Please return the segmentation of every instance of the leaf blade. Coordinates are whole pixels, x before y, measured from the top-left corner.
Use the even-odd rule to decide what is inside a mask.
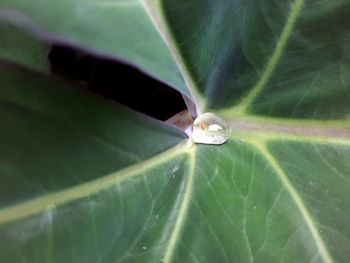
[[[29,3],[18,1],[9,1],[5,0],[0,3],[1,15],[2,20],[6,21],[35,34],[42,39],[55,43],[63,43],[79,47],[102,56],[115,58],[137,67],[146,73],[168,84],[190,98],[189,93],[167,47],[148,16],[141,1],[73,1],[49,1],[44,3],[40,1],[33,1]]]

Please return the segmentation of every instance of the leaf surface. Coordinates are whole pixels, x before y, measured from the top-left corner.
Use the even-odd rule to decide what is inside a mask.
[[[188,74],[192,76],[193,85],[206,100],[204,108],[224,109],[229,115],[252,114],[288,118],[344,119],[349,117],[349,103],[350,98],[349,85],[349,31],[350,23],[348,19],[350,2],[346,0],[325,1],[324,2],[297,0],[287,3],[273,0],[256,3],[247,1],[232,1],[218,2],[197,0],[189,1],[163,0],[163,7],[170,28],[182,55]]]
[[[6,60],[14,62],[42,72],[49,72],[50,68],[48,57],[49,50],[49,46],[47,43],[41,42],[36,39],[28,34],[20,30],[14,26],[6,24],[0,24],[0,34],[1,38],[0,47],[0,57],[2,60]]]
[[[154,22],[146,28],[158,27],[187,85],[187,91],[200,109],[214,111],[225,117],[231,125],[232,137],[222,146],[192,145],[177,130],[120,108],[108,105],[77,91],[67,90],[61,94],[56,82],[32,76],[33,84],[27,89],[29,73],[3,67],[3,82],[14,88],[1,90],[2,117],[8,124],[2,132],[4,148],[0,151],[2,163],[3,207],[0,211],[1,236],[6,237],[0,252],[0,261],[20,263],[23,258],[29,262],[160,262],[347,262],[350,255],[350,227],[348,219],[350,214],[349,177],[350,126],[348,38],[350,34],[348,16],[349,2],[345,0],[325,1],[264,1],[257,3],[233,0],[228,1],[166,0],[142,2],[142,13]],[[85,23],[75,31],[59,31],[61,26],[48,24],[46,31],[66,39],[80,39],[76,43],[86,47],[92,43],[81,37]],[[139,41],[138,36],[126,36],[126,28],[115,28],[121,34],[115,43],[119,47],[122,37],[131,49]],[[26,4],[3,2],[33,18],[35,13]],[[93,48],[111,55],[126,55],[119,49],[112,51],[96,44]],[[107,5],[130,7],[134,2],[116,1]],[[130,28],[143,35],[144,29],[130,22]],[[43,21],[53,21],[43,14],[36,22],[44,26]],[[151,71],[153,67],[138,60],[134,62]],[[163,50],[152,49],[150,56],[156,58]],[[162,39],[155,32],[151,39]],[[65,105],[54,103],[59,97]],[[157,66],[167,65],[157,59]]]
[[[37,0],[28,2],[24,1],[1,0],[0,5],[1,19],[28,30],[41,38],[55,42],[69,44],[80,47],[104,56],[117,58],[139,68],[147,73],[177,89],[188,97],[190,94],[184,83],[178,68],[174,62],[167,46],[148,15],[147,3],[143,1],[131,0],[119,0],[115,1],[105,0],[101,1],[93,0],[83,1],[75,0],[53,1],[44,1]]]

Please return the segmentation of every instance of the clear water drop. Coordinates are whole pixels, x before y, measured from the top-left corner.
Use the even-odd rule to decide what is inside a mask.
[[[146,244],[145,246],[144,244],[142,247],[142,250],[146,250],[147,248]]]
[[[172,173],[176,173],[180,168],[179,166],[174,166],[171,170]]]
[[[216,144],[216,145],[225,143],[228,139],[230,135],[230,128],[227,122],[222,118],[212,113],[204,113],[198,116],[195,120],[193,126],[192,138],[195,143],[208,144]]]

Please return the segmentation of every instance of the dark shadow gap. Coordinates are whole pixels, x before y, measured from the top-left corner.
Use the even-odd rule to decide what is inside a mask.
[[[79,85],[94,93],[101,95],[107,99],[111,99],[127,106],[133,109],[163,121],[171,117],[186,108],[182,95],[177,91],[170,87],[146,75],[136,68],[120,63],[117,61],[98,57],[70,47],[54,45],[51,50],[49,55],[52,73]]]

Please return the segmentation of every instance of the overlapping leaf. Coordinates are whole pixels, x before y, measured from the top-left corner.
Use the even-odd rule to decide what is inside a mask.
[[[157,31],[147,13],[147,4],[142,1],[127,0],[109,1],[99,1],[95,0],[83,1],[76,0],[54,1],[14,1],[0,0],[0,20],[7,21],[30,31],[43,39],[66,43],[86,49],[104,56],[112,57],[124,60],[138,67],[157,78],[175,87],[189,97],[189,93],[183,82],[181,75],[166,45]]]
[[[5,24],[0,24],[0,35],[1,39],[0,46],[0,59],[12,61],[43,72],[49,72],[49,62],[48,58],[49,48],[49,44],[41,42],[36,39],[35,38],[13,26]]]

